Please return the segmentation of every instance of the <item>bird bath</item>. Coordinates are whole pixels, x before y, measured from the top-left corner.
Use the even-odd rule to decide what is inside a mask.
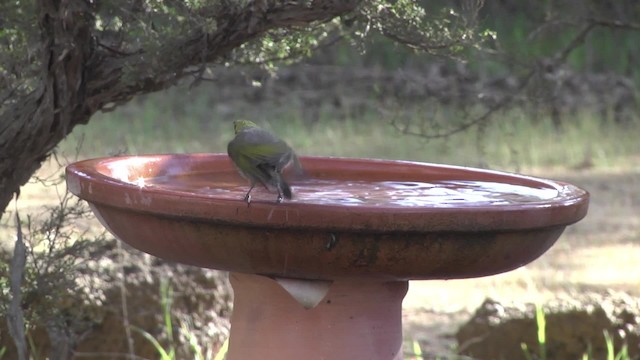
[[[121,240],[149,254],[184,264],[229,271],[234,294],[228,359],[402,359],[402,301],[408,289],[408,280],[457,279],[485,276],[512,270],[533,261],[552,246],[567,226],[585,217],[588,206],[588,193],[570,184],[493,171],[410,162],[361,159],[306,157],[300,159],[311,180],[292,181],[294,199],[276,205],[274,194],[257,187],[250,205],[242,201],[248,185],[237,173],[226,154],[193,154],[185,155],[154,155],[106,158],[81,161],[66,168],[69,191],[89,202],[99,221]]]

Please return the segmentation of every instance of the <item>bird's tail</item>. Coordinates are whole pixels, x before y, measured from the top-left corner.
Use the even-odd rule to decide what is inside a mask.
[[[293,169],[292,179],[300,180],[308,178],[309,176],[305,170],[303,168],[301,163],[299,159],[295,153],[293,153],[292,159],[290,164]]]
[[[280,189],[285,198],[290,199],[292,198],[292,192],[290,187],[287,182],[283,179],[280,179]]]

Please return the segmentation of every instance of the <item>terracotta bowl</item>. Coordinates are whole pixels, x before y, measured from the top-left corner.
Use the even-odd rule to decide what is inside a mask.
[[[395,280],[470,278],[500,273],[525,265],[540,256],[558,239],[566,226],[582,219],[587,213],[589,196],[587,192],[569,184],[506,173],[459,167],[410,162],[346,158],[302,157],[301,160],[310,180],[292,181],[294,194],[312,194],[318,182],[441,182],[462,183],[483,182],[499,186],[513,186],[541,191],[547,196],[522,202],[467,202],[410,206],[383,203],[350,205],[328,201],[315,203],[301,199],[275,204],[275,194],[256,188],[250,206],[242,199],[248,183],[239,176],[226,154],[182,154],[117,157],[86,160],[68,166],[66,171],[69,190],[89,203],[99,220],[118,238],[143,251],[161,258],[195,266],[239,272],[307,279],[373,278]],[[243,191],[221,191],[235,187]]]

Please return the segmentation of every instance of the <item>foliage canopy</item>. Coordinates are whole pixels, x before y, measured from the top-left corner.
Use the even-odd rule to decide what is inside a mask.
[[[189,76],[197,82],[204,78],[213,66],[231,66],[237,64],[259,64],[272,67],[276,62],[296,62],[339,38],[349,38],[356,42],[372,33],[378,33],[417,49],[439,53],[452,53],[478,41],[472,28],[482,0],[465,0],[459,10],[450,6],[435,14],[428,13],[418,1],[356,0],[252,0],[107,0],[101,1],[79,0],[11,0],[0,3],[0,135],[0,208],[4,209],[9,201],[55,147],[76,125],[86,123],[96,111],[111,109],[136,95],[164,89]]]

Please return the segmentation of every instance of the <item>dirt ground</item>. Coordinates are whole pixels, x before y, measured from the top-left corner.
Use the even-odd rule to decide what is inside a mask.
[[[439,281],[412,281],[404,303],[404,335],[406,339],[416,340],[429,346],[422,350],[428,354],[428,358],[452,353],[451,349],[455,344],[452,335],[461,324],[468,320],[475,309],[487,298],[492,298],[504,304],[547,303],[556,299],[571,299],[595,292],[623,291],[635,296],[640,296],[640,158],[626,165],[624,170],[551,170],[528,172],[527,174],[569,182],[588,190],[592,196],[588,216],[580,222],[567,228],[555,245],[537,260],[526,266],[507,273],[479,279]],[[45,194],[35,186],[29,186],[23,189],[20,201],[23,214],[46,203],[56,202],[51,193]],[[48,175],[46,168],[41,173]],[[7,210],[13,210],[13,203]]]
[[[589,213],[582,221],[569,227],[551,249],[529,265],[507,273],[479,279],[439,281],[412,281],[403,304],[405,337],[429,344],[430,348],[424,349],[432,356],[450,353],[450,349],[454,344],[452,337],[458,326],[468,320],[475,309],[488,297],[506,304],[540,303],[545,304],[555,300],[583,298],[594,292],[601,293],[620,291],[640,297],[640,161],[627,170],[540,171],[533,175],[569,182],[588,190],[591,195]]]

